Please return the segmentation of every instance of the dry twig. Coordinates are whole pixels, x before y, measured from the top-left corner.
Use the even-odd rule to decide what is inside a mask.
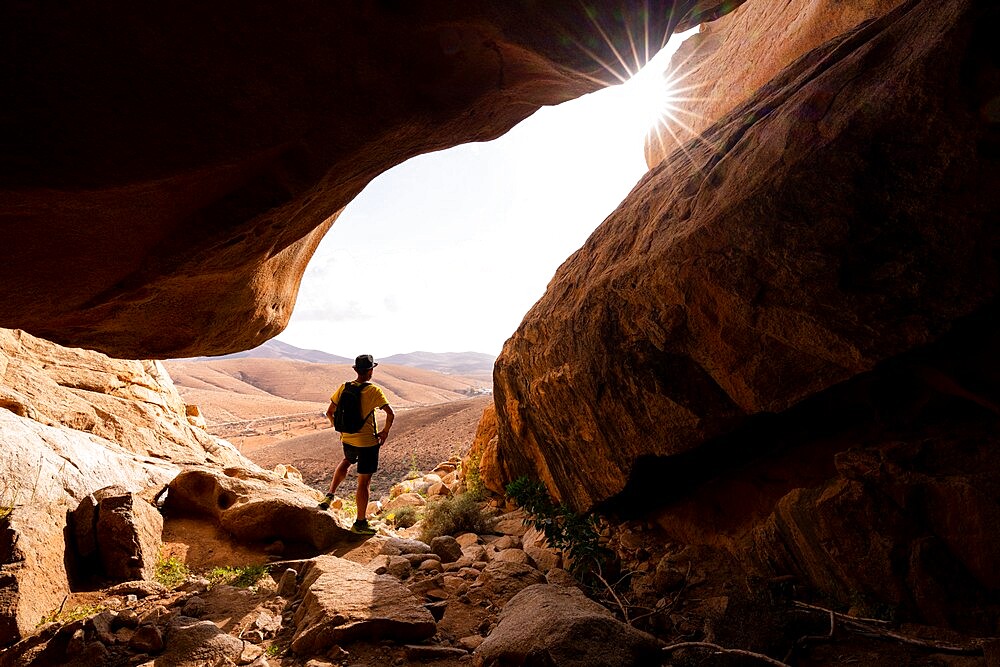
[[[616,602],[622,613],[625,622],[630,623],[627,609],[612,587],[603,577],[600,573],[596,571],[592,573],[602,582]]]
[[[708,649],[718,653],[743,656],[753,658],[776,667],[791,667],[787,663],[771,658],[763,654],[741,649],[735,649],[727,648],[708,642],[702,642],[692,641],[690,642],[682,642],[666,646],[662,649],[666,653],[671,653],[677,650],[688,648],[697,648]]]
[[[893,640],[902,643],[943,652],[968,655],[983,654],[983,640],[975,640],[965,645],[960,645],[916,638],[912,637],[887,629],[889,622],[876,619],[862,618],[839,613],[825,608],[796,601],[795,606],[805,610],[818,611],[830,614],[831,618],[840,620],[845,627],[866,636]],[[833,629],[833,620],[831,620],[831,634]]]

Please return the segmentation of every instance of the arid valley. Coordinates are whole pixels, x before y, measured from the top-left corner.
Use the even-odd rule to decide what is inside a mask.
[[[290,464],[300,470],[306,483],[319,490],[325,490],[333,470],[342,457],[339,437],[324,415],[335,387],[354,377],[350,364],[309,362],[307,351],[293,349],[281,358],[243,356],[232,358],[169,361],[165,363],[185,403],[198,406],[212,435],[226,439],[257,464],[269,469],[278,464]],[[372,381],[384,388],[397,416],[389,438],[380,455],[380,471],[372,479],[373,496],[377,498],[411,469],[428,470],[453,455],[467,452],[485,406],[490,403],[490,358],[484,354],[455,358],[438,366],[445,371],[456,368],[469,374],[461,374],[382,362],[377,368]],[[355,484],[352,473],[339,493],[352,493]],[[258,353],[265,355],[273,343]]]

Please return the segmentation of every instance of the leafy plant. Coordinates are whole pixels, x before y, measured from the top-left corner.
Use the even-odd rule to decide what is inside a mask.
[[[238,567],[229,566],[223,567],[216,567],[210,570],[206,576],[213,585],[223,584],[243,588],[248,588],[254,585],[267,574],[267,568],[263,565],[249,565]]]
[[[468,494],[459,494],[450,498],[445,498],[426,505],[421,534],[421,540],[428,543],[435,537],[443,535],[456,535],[467,532],[482,533],[489,532],[492,528],[494,521],[494,517],[485,511],[480,503]]]
[[[484,500],[487,496],[487,490],[481,478],[480,471],[481,454],[469,457],[464,467],[464,483],[467,495],[478,501]]]
[[[154,576],[155,581],[170,589],[174,589],[186,580],[190,573],[189,569],[182,560],[175,556],[163,557],[162,555],[155,567]]]
[[[418,468],[415,453],[411,452],[410,454],[409,469],[406,480],[407,478],[409,480],[418,478],[422,476],[422,474]]]
[[[386,519],[392,522],[395,528],[407,528],[413,526],[420,518],[417,509],[411,506],[404,506],[387,515]]]
[[[68,623],[74,621],[88,618],[97,614],[108,608],[104,605],[96,604],[94,605],[82,605],[74,607],[68,610],[63,610],[62,607],[47,614],[39,621],[38,626],[53,622]]]
[[[599,544],[599,536],[596,516],[577,514],[564,504],[556,504],[549,495],[545,486],[539,481],[522,476],[508,484],[506,491],[509,498],[529,514],[525,522],[543,533],[550,547],[560,550],[569,558],[569,570],[580,580],[586,582],[600,571],[606,556]]]

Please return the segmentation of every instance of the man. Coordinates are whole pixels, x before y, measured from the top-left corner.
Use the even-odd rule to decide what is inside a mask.
[[[328,509],[338,487],[345,480],[350,465],[357,463],[358,482],[356,495],[357,517],[351,531],[372,536],[376,531],[369,527],[366,515],[372,474],[377,470],[379,449],[386,439],[394,419],[394,414],[381,387],[370,383],[375,364],[372,355],[358,355],[353,367],[358,378],[348,384],[360,387],[361,415],[365,416],[364,424],[357,433],[341,433],[344,457],[336,469],[327,494],[318,507],[324,510]],[[339,386],[332,396],[326,415],[333,425],[337,407],[345,390],[349,390],[346,385]],[[385,413],[385,423],[380,431],[374,413],[378,408]]]

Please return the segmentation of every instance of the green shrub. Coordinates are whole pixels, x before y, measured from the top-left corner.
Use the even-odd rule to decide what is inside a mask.
[[[107,609],[106,605],[100,604],[86,605],[77,606],[67,610],[59,609],[51,612],[43,616],[38,623],[39,627],[49,622],[69,623],[73,621],[89,618]]]
[[[480,476],[480,466],[481,454],[474,456],[470,456],[464,466],[464,474],[463,476],[466,493],[475,500],[480,501],[484,500],[487,496],[487,490]]]
[[[268,573],[265,565],[246,565],[248,566],[236,567],[229,566],[223,567],[216,567],[209,571],[206,576],[213,585],[223,584],[243,588],[247,588],[253,586]]]
[[[387,515],[386,518],[392,522],[395,528],[408,528],[416,524],[420,517],[417,509],[411,506],[404,506]]]
[[[169,589],[174,589],[186,580],[190,572],[182,560],[175,556],[165,557],[161,557],[155,567],[154,578],[157,582]]]
[[[560,550],[569,557],[569,570],[582,582],[587,583],[595,567],[599,572],[605,560],[606,555],[599,545],[599,537],[596,516],[577,514],[564,504],[556,504],[549,495],[545,486],[539,481],[522,476],[508,484],[506,491],[509,498],[529,514],[525,522],[543,533],[550,547]]]
[[[421,540],[428,543],[435,537],[443,535],[458,535],[466,532],[485,533],[490,531],[494,523],[494,517],[485,512],[481,504],[468,494],[459,494],[450,498],[445,498],[428,504],[425,509],[421,535]]]

